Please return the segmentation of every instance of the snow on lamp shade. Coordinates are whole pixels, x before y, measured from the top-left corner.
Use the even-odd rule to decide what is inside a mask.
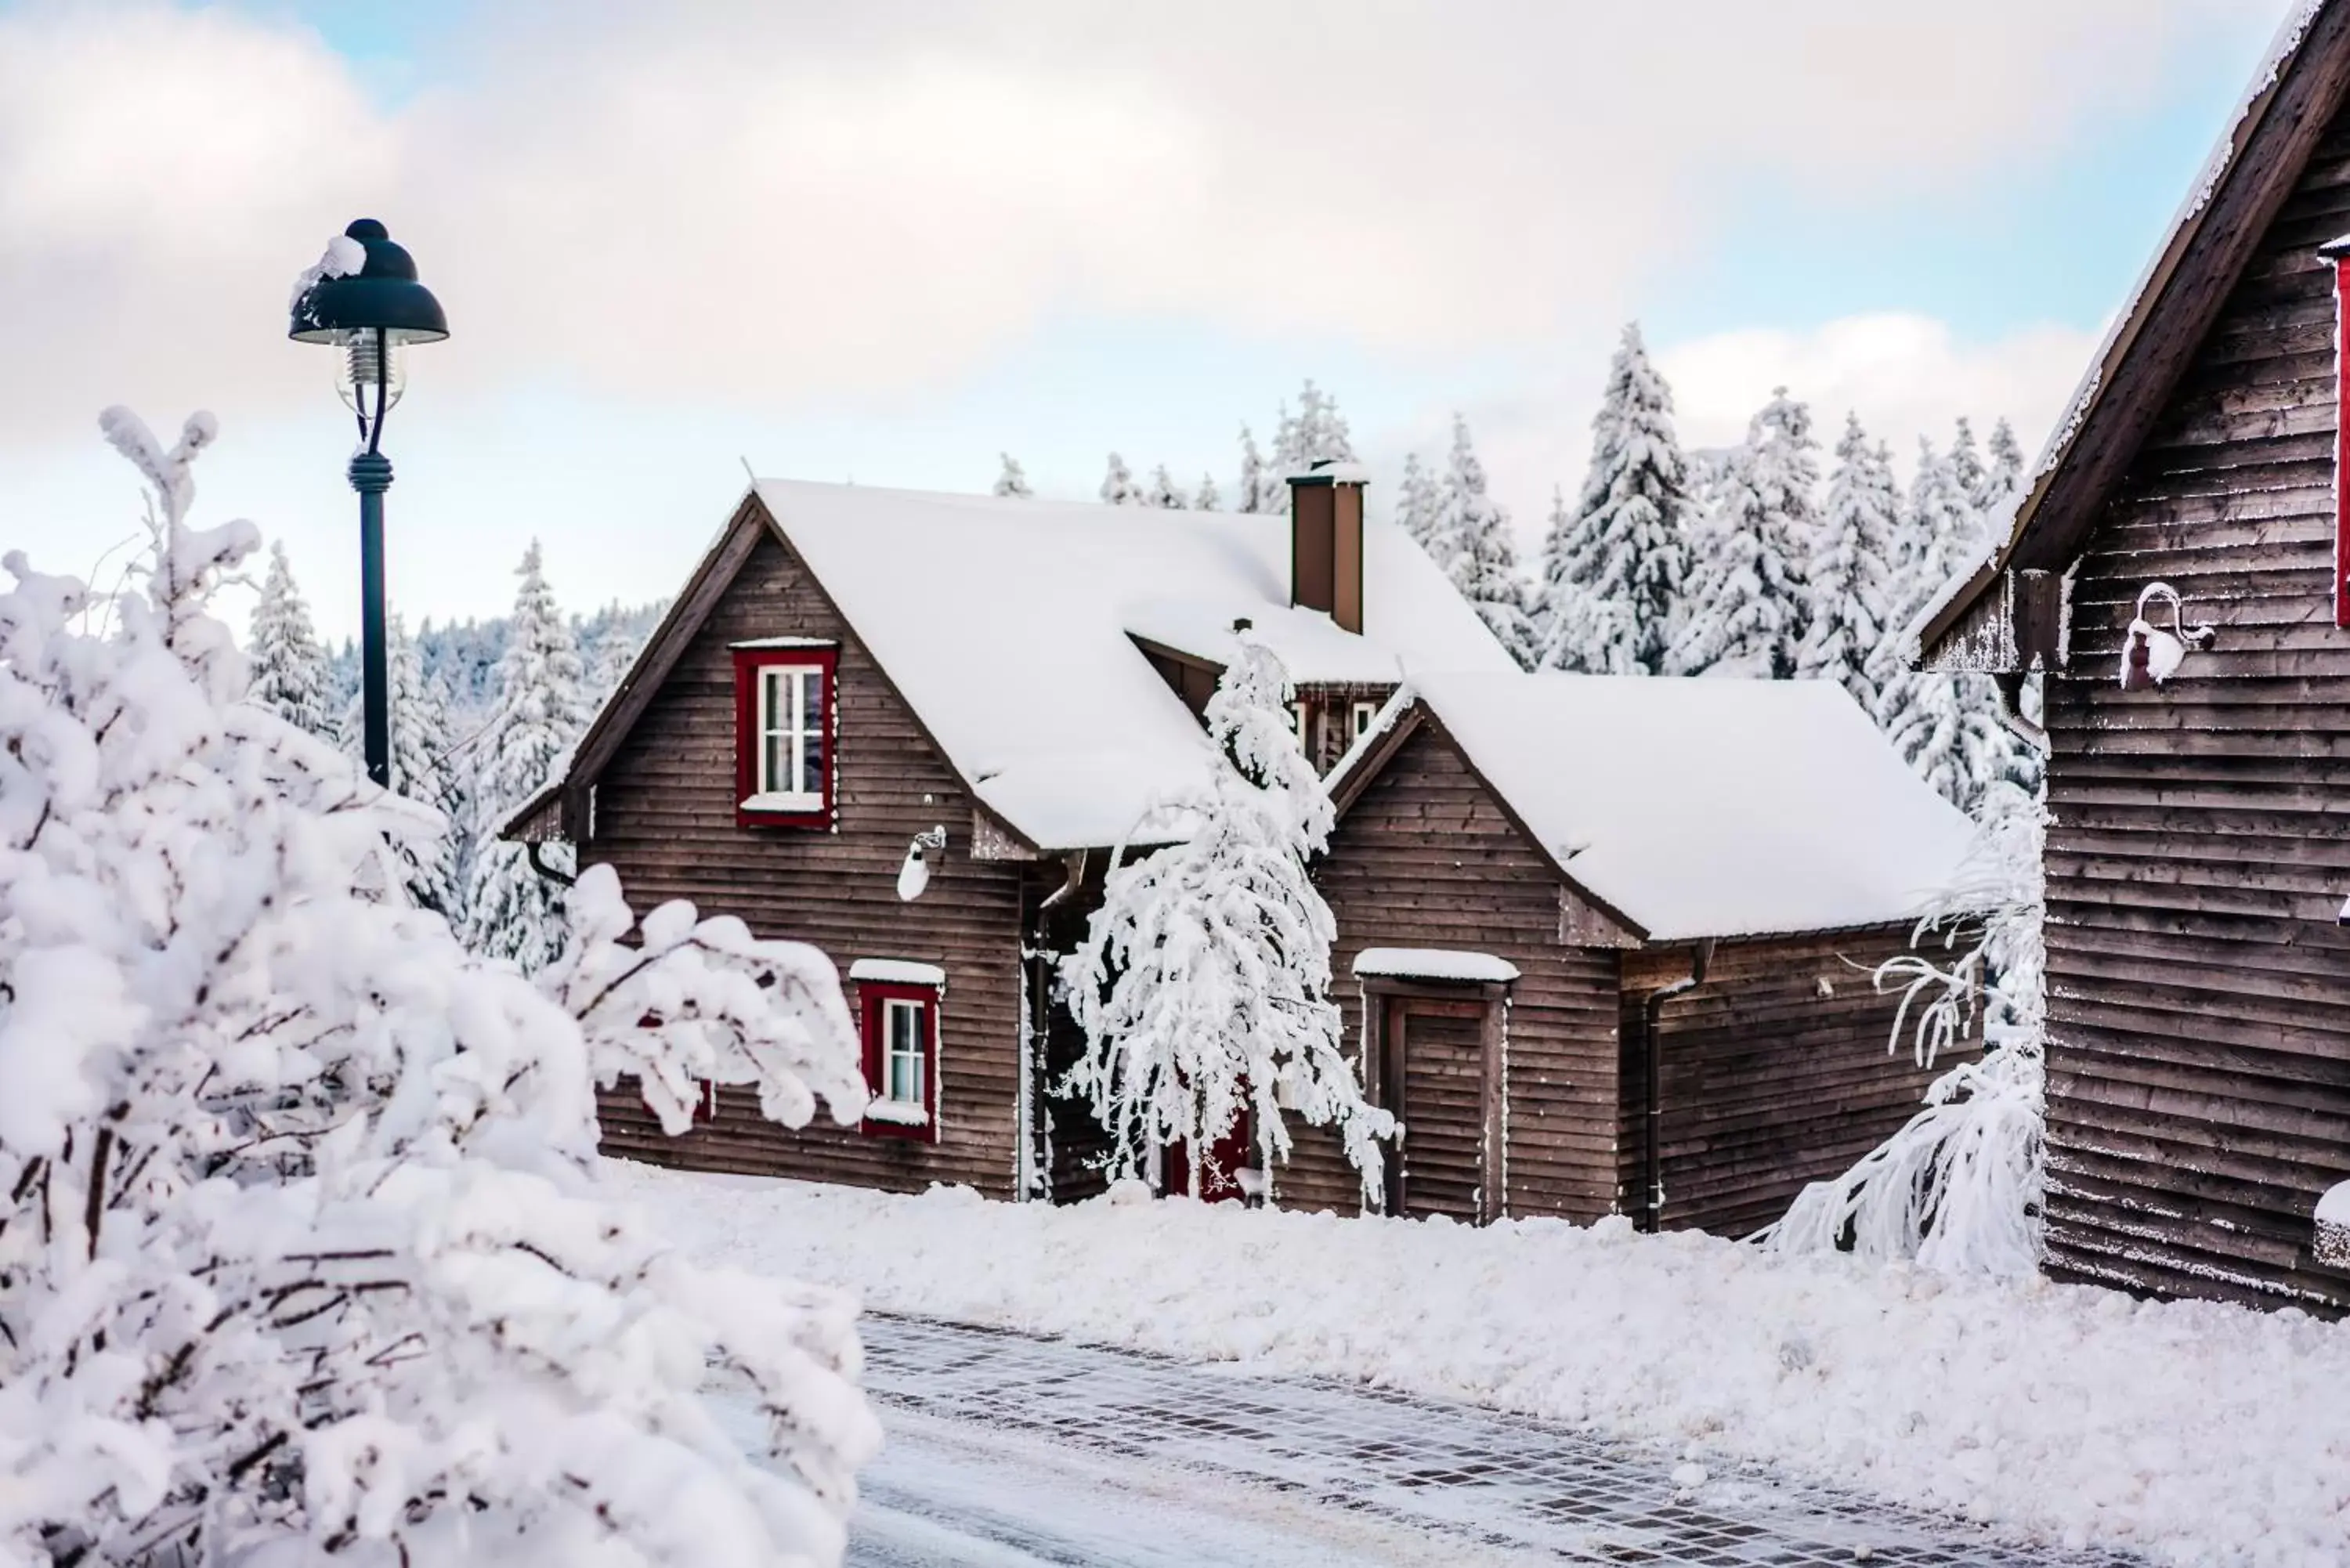
[[[2350,1270],[2350,1181],[2334,1185],[2322,1196],[2316,1207],[2313,1254],[2318,1262],[2329,1268]]]
[[[908,855],[900,868],[896,884],[897,896],[903,901],[910,902],[920,898],[927,889],[930,878],[928,854],[932,851],[943,852],[946,841],[946,835],[942,824],[915,836],[910,843]]]

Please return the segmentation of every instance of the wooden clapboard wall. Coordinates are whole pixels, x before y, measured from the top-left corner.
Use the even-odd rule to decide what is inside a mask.
[[[949,977],[940,1021],[940,1142],[864,1136],[825,1120],[795,1134],[763,1120],[752,1088],[722,1089],[715,1122],[671,1140],[628,1088],[604,1093],[598,1105],[607,1152],[697,1168],[824,1179],[909,1191],[945,1180],[1008,1197],[1014,1167],[1023,884],[1040,878],[1036,867],[971,858],[972,803],[837,610],[780,540],[763,536],[661,684],[598,781],[594,835],[581,848],[585,862],[612,864],[639,909],[670,898],[691,898],[706,912],[739,915],[761,936],[812,941],[846,974],[857,958],[894,958],[941,965]],[[838,639],[837,832],[736,826],[733,642],[786,635]],[[913,835],[943,824],[950,845],[920,900],[900,902],[894,884]]]
[[[2350,121],[2337,113],[2096,521],[2073,587],[2069,665],[2049,681],[2050,1270],[2060,1276],[2153,1292],[2339,1308],[2350,1305],[2345,1281],[2305,1267],[2314,1199],[2350,1173],[2350,935],[2334,923],[2350,885],[2350,633],[2334,627],[2330,580],[2334,541],[2335,306],[2331,271],[2314,252],[2350,228]],[[2122,635],[2141,587],[2159,578],[2186,595],[2190,614],[2220,624],[2218,648],[2191,656],[2168,688],[2125,694],[2116,684]]]

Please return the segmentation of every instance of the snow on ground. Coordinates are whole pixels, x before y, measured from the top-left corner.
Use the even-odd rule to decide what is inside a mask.
[[[1488,1229],[1208,1207],[1182,1199],[1055,1208],[992,1203],[959,1189],[911,1198],[805,1184],[681,1175],[610,1163],[613,1182],[660,1210],[679,1242],[700,1259],[839,1285],[874,1307],[1297,1374],[1356,1380],[1690,1446],[1691,1455],[1755,1459],[1918,1507],[1953,1511],[2044,1542],[2130,1547],[2170,1563],[2305,1567],[2350,1562],[2350,1327],[2207,1303],[2149,1303],[2082,1286],[1962,1284],[1913,1271],[1776,1255],[1701,1235],[1637,1237],[1622,1220],[1583,1229],[1553,1220],[1508,1221]]]

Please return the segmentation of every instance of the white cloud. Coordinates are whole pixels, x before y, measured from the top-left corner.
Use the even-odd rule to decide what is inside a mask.
[[[368,212],[411,244],[459,333],[435,358],[435,376],[492,385],[528,373],[653,396],[716,397],[773,410],[935,389],[1055,317],[1143,312],[1439,354],[1483,351],[1613,324],[1650,268],[1721,238],[1707,213],[1742,178],[1862,199],[1923,181],[1958,182],[2147,95],[2178,50],[2243,18],[2243,1],[1980,0],[1954,27],[1950,10],[1835,0],[1792,7],[1696,0],[1668,7],[1194,0],[1180,9],[1045,0],[1017,7],[899,3],[793,5],[506,8],[478,23],[444,80],[394,109],[370,102],[344,60],[294,26],[227,10],[43,6],[0,16],[0,341],[44,373],[0,383],[0,439],[78,426],[88,406],[124,396],[177,408],[202,384],[224,402],[311,397],[323,371],[278,340],[285,283],[344,219]]]

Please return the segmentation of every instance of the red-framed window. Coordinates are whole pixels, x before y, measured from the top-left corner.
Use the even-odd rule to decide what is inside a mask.
[[[831,826],[836,798],[837,648],[829,646],[743,647],[734,649],[738,823],[743,826]]]
[[[938,1138],[940,989],[931,985],[861,981],[856,983],[869,1098],[861,1128],[868,1136],[899,1137],[934,1144]]]

